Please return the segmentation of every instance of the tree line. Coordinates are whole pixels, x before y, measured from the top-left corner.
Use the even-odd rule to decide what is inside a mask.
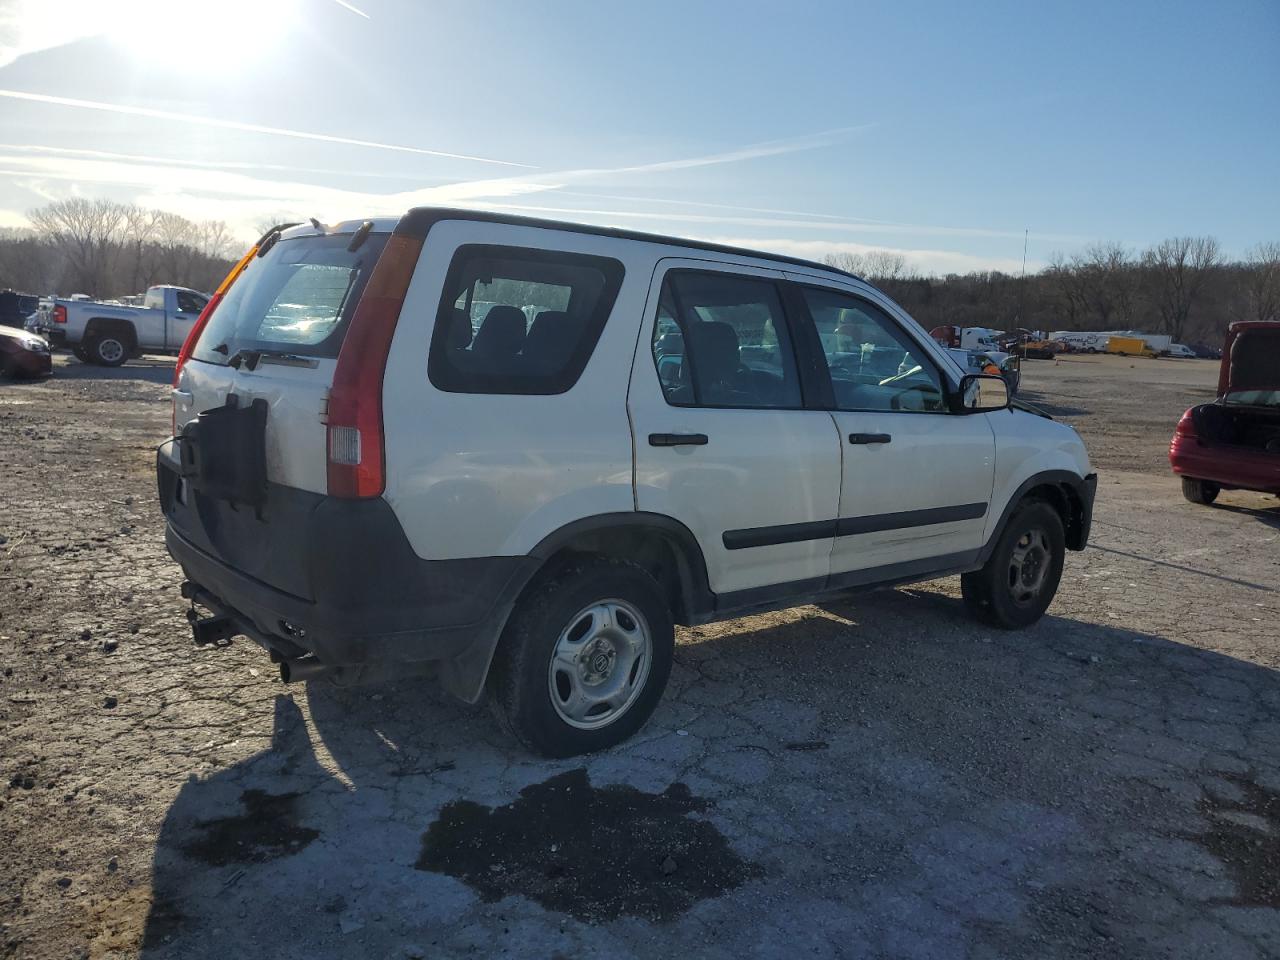
[[[1251,248],[1242,261],[1228,261],[1213,237],[1174,237],[1139,252],[1114,242],[1096,243],[1069,257],[1056,253],[1044,269],[1024,277],[996,271],[930,277],[913,272],[904,256],[890,251],[874,251],[864,254],[841,253],[828,256],[825,262],[870,280],[891,296],[927,328],[945,324],[1031,330],[1134,330],[1172,335],[1174,342],[1220,344],[1227,324],[1240,320],[1280,320],[1280,242],[1262,243]]]
[[[213,220],[195,222],[173,213],[105,200],[75,197],[51,203],[27,214],[31,227],[0,230],[0,287],[41,295],[87,294],[96,298],[111,298],[143,292],[150,285],[166,283],[207,291],[214,289],[232,266],[238,247],[226,222]]]

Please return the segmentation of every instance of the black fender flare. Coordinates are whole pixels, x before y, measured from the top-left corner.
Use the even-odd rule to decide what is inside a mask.
[[[1058,489],[1064,497],[1069,512],[1065,524],[1067,548],[1076,551],[1083,550],[1087,544],[1092,522],[1092,513],[1098,475],[1094,472],[1083,477],[1069,470],[1049,470],[1035,473],[1023,481],[1008,500],[991,535],[979,554],[979,564],[985,564],[993,552],[1014,510],[1030,491],[1036,488],[1046,486]]]
[[[530,555],[544,562],[575,542],[605,531],[623,531],[654,534],[674,546],[677,560],[677,575],[684,609],[673,613],[681,614],[692,623],[699,622],[715,608],[715,599],[710,589],[705,558],[695,535],[682,523],[664,514],[641,511],[632,511],[594,515],[573,521],[546,536],[530,551]]]
[[[544,537],[528,554],[529,562],[514,574],[495,602],[493,611],[473,643],[459,655],[441,663],[440,679],[445,691],[467,702],[476,703],[483,693],[491,663],[502,634],[523,593],[555,556],[576,543],[589,543],[592,536],[602,533],[632,532],[656,535],[675,548],[680,609],[672,611],[678,621],[691,624],[708,622],[714,615],[715,599],[709,587],[704,557],[695,537],[687,527],[666,515],[633,511],[595,515],[572,521]]]

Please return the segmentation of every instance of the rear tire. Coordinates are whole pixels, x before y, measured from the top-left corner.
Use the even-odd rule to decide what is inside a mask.
[[[1221,490],[1220,486],[1211,482],[1192,478],[1182,477],[1182,491],[1185,499],[1192,503],[1203,505],[1213,504]]]
[[[121,365],[129,358],[129,345],[121,336],[114,334],[103,334],[95,337],[88,343],[86,348],[90,362],[106,367],[117,367]]]
[[[1020,629],[1032,625],[1041,618],[1054,598],[1060,581],[1065,559],[1065,537],[1062,519],[1054,508],[1043,500],[1033,499],[1018,504],[1002,532],[987,563],[982,569],[962,576],[962,596],[970,612],[982,622],[1003,629]]]
[[[565,757],[601,750],[625,741],[643,725],[658,704],[670,674],[674,645],[674,629],[667,599],[658,583],[643,569],[628,562],[598,557],[573,559],[539,577],[517,604],[498,645],[488,682],[493,709],[504,726],[529,749],[547,757]]]

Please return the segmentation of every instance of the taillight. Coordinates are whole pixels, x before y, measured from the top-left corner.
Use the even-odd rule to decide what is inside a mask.
[[[1197,439],[1198,435],[1196,429],[1192,410],[1188,410],[1180,419],[1175,430],[1175,437],[1186,439]]]
[[[390,347],[403,303],[422,248],[422,239],[393,234],[379,258],[356,309],[338,357],[327,409],[328,494],[348,498],[378,497],[385,488],[385,474],[382,402],[383,381]]]
[[[67,311],[66,306],[58,305],[53,308],[52,313],[53,322],[57,324],[67,324]]]

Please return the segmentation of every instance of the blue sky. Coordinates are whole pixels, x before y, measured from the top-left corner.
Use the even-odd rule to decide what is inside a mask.
[[[24,210],[68,195],[107,196],[228,222],[245,239],[271,217],[315,215],[325,219],[400,212],[410,203],[459,203],[727,241],[817,257],[836,249],[893,248],[929,272],[1018,267],[1027,228],[1030,267],[1098,240],[1118,240],[1137,248],[1173,234],[1213,234],[1231,256],[1280,232],[1280,2],[1044,4],[653,2],[642,4],[425,0],[156,0],[0,0],[0,225],[21,224]]]

